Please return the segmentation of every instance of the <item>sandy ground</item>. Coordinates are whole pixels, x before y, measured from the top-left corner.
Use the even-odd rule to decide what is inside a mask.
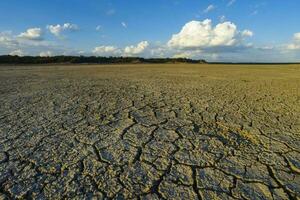
[[[0,66],[0,198],[70,199],[228,199],[299,199],[300,193],[300,65],[197,65],[177,64],[175,65],[122,65],[98,66]]]

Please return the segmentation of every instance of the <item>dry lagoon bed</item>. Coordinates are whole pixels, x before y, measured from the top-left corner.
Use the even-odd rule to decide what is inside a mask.
[[[186,64],[154,65],[137,64],[98,66],[93,65],[75,66],[0,66],[0,199],[175,199],[300,199],[300,65],[191,65]]]

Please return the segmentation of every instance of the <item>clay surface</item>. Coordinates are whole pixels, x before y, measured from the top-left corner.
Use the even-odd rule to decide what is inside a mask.
[[[135,65],[84,66],[0,66],[0,199],[167,199],[299,199],[300,193],[300,65],[195,65],[189,64],[151,65]]]

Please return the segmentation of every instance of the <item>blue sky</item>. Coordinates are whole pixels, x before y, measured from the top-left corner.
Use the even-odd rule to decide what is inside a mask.
[[[212,61],[238,61],[293,62],[300,61],[300,15],[299,11],[300,5],[299,0],[164,0],[126,0],[28,0],[24,1],[14,0],[1,0],[0,5],[0,54],[23,55],[39,55],[46,56],[62,54],[69,55],[126,56],[159,57],[179,57],[202,58]]]

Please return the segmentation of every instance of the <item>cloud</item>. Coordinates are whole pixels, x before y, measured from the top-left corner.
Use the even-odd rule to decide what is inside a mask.
[[[177,58],[181,58],[198,59],[204,59],[208,61],[217,61],[222,54],[217,53],[213,52],[207,52],[200,50],[177,50],[173,52],[172,52],[170,56],[167,57]]]
[[[32,46],[30,47],[44,46],[48,46],[51,44],[50,43],[44,40],[43,41],[41,30],[38,28],[31,28],[33,29],[28,29],[28,30],[18,35],[13,35],[11,31],[8,31],[0,32],[0,46],[5,48],[8,49],[23,49],[23,47],[27,47]]]
[[[293,36],[293,40],[292,43],[286,45],[286,49],[289,50],[300,50],[300,31],[299,33],[295,33]]]
[[[82,55],[86,54],[86,52],[82,50],[81,50],[77,52],[77,54]]]
[[[79,29],[78,25],[69,23],[67,23],[60,25],[61,24],[53,25],[47,25],[47,29],[54,35],[58,37],[60,37],[62,32],[67,31],[75,31]]]
[[[180,53],[176,53],[171,57],[174,58],[191,58],[193,55],[189,52],[178,52]]]
[[[22,34],[13,35],[12,31],[3,31],[5,32],[0,32],[0,55],[9,55],[7,54],[16,55],[40,55],[41,52],[46,52],[48,51],[55,52],[55,55],[58,55],[65,51],[72,51],[67,47],[61,44],[61,42],[59,43],[52,41],[32,39],[25,39],[19,36]]]
[[[40,52],[39,56],[42,57],[49,57],[53,56],[53,53],[50,51],[42,51],[44,52]]]
[[[235,0],[230,0],[227,4],[227,6],[231,6],[237,1]]]
[[[264,50],[272,50],[276,48],[273,46],[266,45],[266,46],[257,47],[257,49]]]
[[[110,16],[115,14],[116,13],[115,9],[109,9],[106,13],[106,15]]]
[[[100,31],[102,28],[101,24],[100,26],[99,24],[96,28],[96,31]]]
[[[149,53],[151,54],[148,54],[152,57],[162,58],[163,57],[170,57],[171,54],[168,52],[173,51],[166,46],[164,45],[159,45],[157,46],[156,46],[150,49]]]
[[[194,59],[203,59],[208,61],[229,62],[295,62],[299,61],[299,54],[294,54],[296,53],[290,51],[282,52],[279,46],[268,46],[258,47],[254,45],[251,46],[246,44],[244,46],[226,47],[215,47],[208,49],[181,49],[170,47],[166,45],[161,44],[156,46],[151,45],[146,53],[151,57],[173,57],[175,58],[182,57]]]
[[[227,47],[240,46],[245,38],[254,34],[251,31],[247,30],[240,32],[235,24],[229,21],[217,24],[214,28],[212,25],[212,20],[207,19],[203,21],[191,21],[185,24],[179,33],[173,35],[171,39],[168,42],[168,46],[175,48],[184,49],[206,49],[214,47]]]
[[[29,28],[31,29],[27,29],[26,32],[24,32],[18,35],[18,37],[23,39],[30,40],[40,40],[44,39],[42,37],[42,32],[41,28]]]
[[[12,33],[11,31],[3,31],[5,32],[0,32],[0,46],[2,46],[6,48],[13,48],[19,45],[19,42],[15,39],[13,38]]]
[[[118,48],[114,46],[97,46],[99,47],[95,47],[93,51],[92,50],[93,54],[100,56],[116,56],[121,55],[122,52],[123,51]]]
[[[149,45],[148,41],[142,41],[137,44],[138,45],[132,45],[124,47],[126,48],[121,48],[113,46],[99,46],[94,48],[92,52],[94,54],[100,56],[129,56],[138,55],[144,53],[146,49],[147,49]]]
[[[203,12],[203,13],[207,13],[215,9],[215,6],[212,4],[208,6]]]
[[[121,22],[121,25],[125,28],[127,28],[127,24],[125,22]]]
[[[9,55],[14,56],[25,56],[25,53],[20,49],[16,49],[18,50],[15,50],[9,53]]]
[[[248,30],[244,30],[243,32],[242,30],[242,36],[247,37],[252,37],[254,35],[252,31]]]
[[[253,16],[258,14],[258,10],[254,10],[250,15],[252,15]]]
[[[135,55],[143,53],[147,48],[149,45],[150,44],[146,41],[143,41],[139,43],[135,46],[132,45],[130,46],[125,47],[124,52],[127,55]]]
[[[226,16],[223,15],[219,17],[220,22],[225,22],[226,20]]]
[[[299,33],[295,33],[294,35],[294,39],[296,42],[300,42],[300,31]]]

